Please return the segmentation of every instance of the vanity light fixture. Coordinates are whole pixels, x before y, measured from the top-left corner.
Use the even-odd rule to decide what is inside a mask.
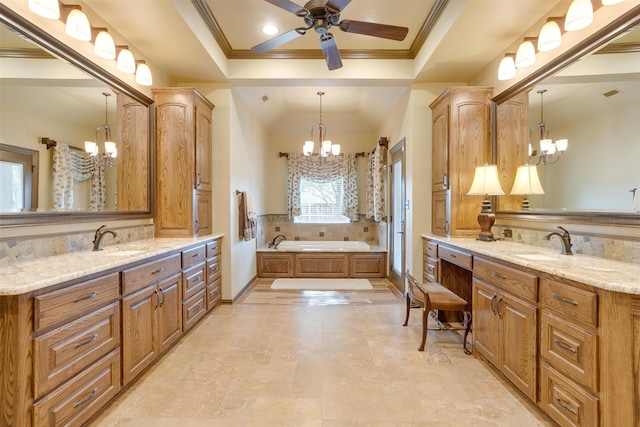
[[[111,35],[108,33],[106,28],[92,28],[92,33],[95,33],[94,42],[94,53],[98,56],[102,58],[109,59],[116,59],[116,49],[114,41]]]
[[[62,5],[64,9],[70,9],[66,17],[65,24],[65,30],[66,34],[75,39],[82,41],[91,41],[91,27],[88,18],[81,9],[80,6],[74,5]]]
[[[113,161],[117,156],[117,149],[116,144],[113,140],[112,142],[110,125],[108,123],[108,97],[112,95],[106,91],[101,94],[105,96],[105,123],[95,129],[95,141],[84,141],[85,151],[95,158],[99,153],[99,148],[97,143],[98,137],[98,132],[102,130],[104,133],[104,148],[105,152],[103,155],[106,166],[113,166]]]
[[[134,74],[136,71],[136,63],[133,55],[127,46],[115,46],[119,51],[117,55],[116,67],[119,71],[130,74]]]
[[[321,91],[320,91],[316,93],[320,96],[320,119],[318,124],[316,124],[311,128],[310,139],[306,141],[303,146],[303,154],[308,156],[312,154],[315,147],[315,143],[313,140],[313,134],[315,129],[318,128],[318,137],[319,153],[322,157],[326,157],[329,155],[340,155],[340,144],[332,144],[332,140],[325,140],[326,131],[326,127],[322,122],[322,96],[326,93]]]
[[[513,55],[507,54],[501,61],[499,66],[498,73],[498,80],[508,80],[516,76],[516,67]]]
[[[517,50],[514,62],[517,68],[522,68],[530,66],[535,63],[536,57],[535,46],[531,40],[536,38],[526,38],[520,45]]]
[[[585,28],[593,22],[593,6],[591,0],[573,0],[569,7],[569,8],[565,17],[564,29],[567,31],[577,31]]]
[[[562,21],[562,17],[550,17],[541,29],[538,37],[538,41],[537,45],[538,51],[550,51],[557,48],[561,45],[561,38],[562,32],[558,23],[558,21]]]
[[[541,185],[537,171],[537,165],[525,164],[517,168],[516,175],[512,189],[510,193],[512,195],[524,195],[525,197],[522,201],[522,210],[530,210],[530,203],[527,195],[540,195],[545,193]]]
[[[60,19],[60,9],[59,5],[58,0],[29,0],[28,5],[29,9],[33,12],[42,17],[49,19]]]
[[[537,91],[540,95],[540,121],[535,128],[530,128],[530,140],[532,140],[533,131],[537,129],[539,132],[539,153],[532,148],[532,144],[530,141],[528,148],[529,157],[539,156],[537,164],[549,165],[558,162],[559,158],[556,153],[562,154],[568,149],[568,139],[559,139],[555,141],[549,138],[549,130],[544,121],[543,95],[548,90],[542,89]]]
[[[472,184],[470,189],[466,195],[484,195],[484,199],[482,203],[482,208],[477,217],[481,230],[476,240],[487,241],[495,241],[491,229],[495,222],[495,215],[492,210],[491,202],[488,196],[493,195],[503,195],[505,194],[501,187],[498,174],[497,165],[490,165],[486,163],[482,166],[476,167]]]
[[[142,60],[140,60],[135,62],[139,65],[137,65],[136,75],[135,80],[138,84],[146,86],[150,86],[153,84],[152,75],[151,71],[148,65]]]

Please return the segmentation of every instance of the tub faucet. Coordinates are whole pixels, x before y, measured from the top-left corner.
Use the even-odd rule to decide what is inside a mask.
[[[553,235],[560,237],[563,245],[561,250],[561,254],[569,255],[573,255],[571,247],[572,247],[571,237],[569,233],[565,228],[559,226],[556,228],[563,230],[563,235],[557,232],[553,232],[548,234],[544,237],[544,240],[550,240]]]
[[[285,236],[281,234],[274,237],[273,240],[269,243],[268,247],[270,248],[277,249],[278,246],[282,241],[287,240]],[[281,238],[280,240],[276,242],[276,241],[280,236]]]
[[[110,233],[114,238],[118,238],[119,237],[118,233],[108,229],[102,230],[106,225],[106,224],[101,226],[97,229],[95,233],[93,242],[94,246],[93,247],[93,251],[100,251],[103,249],[102,246],[102,239],[105,235]]]

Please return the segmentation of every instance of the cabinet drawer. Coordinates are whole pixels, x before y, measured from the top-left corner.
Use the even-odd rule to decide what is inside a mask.
[[[573,321],[581,322],[589,326],[597,327],[598,322],[597,315],[597,294],[595,293],[553,280],[547,279],[542,280],[541,297],[541,304],[543,308],[547,308],[563,318]]]
[[[452,263],[469,270],[472,269],[473,261],[472,255],[461,251],[440,245],[439,245],[437,250],[439,258]]]
[[[540,404],[543,410],[555,420],[560,426],[567,427],[579,426],[584,427],[594,427],[598,425],[598,399],[587,393],[578,386],[545,363],[541,364]]]
[[[109,306],[103,308],[96,312],[74,321],[35,339],[34,344],[34,393],[37,398],[67,380],[108,352],[120,346],[120,316],[119,303],[115,302]]]
[[[220,255],[211,258],[207,260],[206,264],[207,272],[207,283],[211,283],[219,277],[220,273]]]
[[[205,261],[206,257],[206,247],[203,245],[198,247],[182,252],[182,268],[185,269]]]
[[[217,239],[212,242],[206,244],[206,254],[207,258],[209,258],[220,254],[221,249],[220,246],[220,239]]]
[[[102,305],[118,298],[120,294],[118,273],[114,273],[105,276],[41,295],[34,298],[35,322],[35,332],[71,318],[93,310]]]
[[[34,423],[35,427],[70,426],[79,426],[85,422],[120,391],[120,351],[116,350],[103,358],[92,366],[34,404]]]
[[[208,312],[210,310],[219,304],[221,300],[221,292],[220,290],[221,280],[219,277],[217,280],[210,284],[206,288],[206,306]]]
[[[123,271],[122,275],[123,281],[123,294],[126,295],[151,284],[154,282],[159,281],[180,271],[181,269],[181,254],[176,254],[165,258],[145,264]]]
[[[437,259],[432,258],[424,256],[423,259],[423,267],[424,265],[423,278],[428,282],[437,282]]]
[[[544,311],[541,318],[541,342],[540,346],[541,356],[547,360],[558,371],[586,387],[593,393],[597,393],[598,383],[597,359],[598,355],[598,341],[596,336]]]
[[[183,286],[182,299],[185,300],[196,294],[198,292],[205,287],[205,264],[203,263],[183,272]]]
[[[206,314],[206,293],[204,288],[201,291],[188,300],[183,303],[183,330],[185,331],[196,323],[200,319]]]
[[[432,241],[423,241],[423,255],[434,259],[438,258],[438,244]]]
[[[531,301],[535,302],[537,297],[537,286],[538,280],[537,276],[509,267],[476,257],[474,264],[473,272],[474,276],[484,280],[485,282],[493,284],[510,293],[527,299]]]

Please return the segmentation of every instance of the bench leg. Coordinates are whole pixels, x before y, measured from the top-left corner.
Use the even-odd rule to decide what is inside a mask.
[[[420,345],[418,349],[420,351],[424,351],[424,349],[426,342],[428,326],[428,320],[430,309],[429,311],[427,307],[425,307],[422,312],[422,340]]]
[[[465,333],[464,331],[463,340],[463,347],[465,354],[471,355],[471,351],[467,346],[467,338],[471,327],[472,321],[472,315],[470,311],[464,311],[463,313],[464,317]]]
[[[409,293],[406,293],[406,316],[403,326],[407,326],[410,314],[411,304]]]

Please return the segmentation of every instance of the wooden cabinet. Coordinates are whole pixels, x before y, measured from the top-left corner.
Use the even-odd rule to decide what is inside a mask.
[[[280,277],[284,278],[289,277],[293,277],[293,273],[294,255],[290,253],[281,253],[259,252],[257,253],[258,277],[276,278]]]
[[[278,278],[295,277],[320,278],[378,278],[386,276],[386,252],[290,252],[272,252],[266,251],[257,253],[257,259],[258,277]]]
[[[122,347],[123,355],[123,384],[127,384],[155,360],[159,354],[179,338],[182,333],[182,274],[180,270],[180,254],[122,271],[124,295],[122,300],[123,314],[123,343]]]
[[[222,281],[221,272],[221,241],[217,239],[206,245],[206,257],[207,255],[206,266],[207,277],[206,284],[206,306],[207,312],[221,303],[222,298],[221,285]]]
[[[386,258],[382,257],[378,254],[355,254],[355,253],[350,256],[350,276],[348,277],[359,278],[386,277]]]
[[[212,104],[194,88],[165,88],[152,90],[156,107],[156,213],[155,220],[157,237],[187,237],[211,234],[211,187],[212,179],[211,162]]]
[[[490,137],[490,100],[492,93],[492,87],[464,87],[452,87],[446,90],[430,105],[432,113],[432,233],[444,236],[476,236],[479,230],[477,219],[483,196],[466,196],[472,182],[475,168],[491,160]]]
[[[423,239],[423,282],[433,282],[438,283],[439,278],[437,269],[438,265],[438,244],[429,240]]]
[[[474,261],[473,280],[474,349],[494,365],[517,387],[534,402],[537,398],[537,277],[532,274],[476,257]]]
[[[207,255],[205,245],[201,245],[182,253],[183,278],[182,309],[182,328],[185,331],[192,326],[206,314],[206,291],[205,293],[207,275],[205,262]]]

